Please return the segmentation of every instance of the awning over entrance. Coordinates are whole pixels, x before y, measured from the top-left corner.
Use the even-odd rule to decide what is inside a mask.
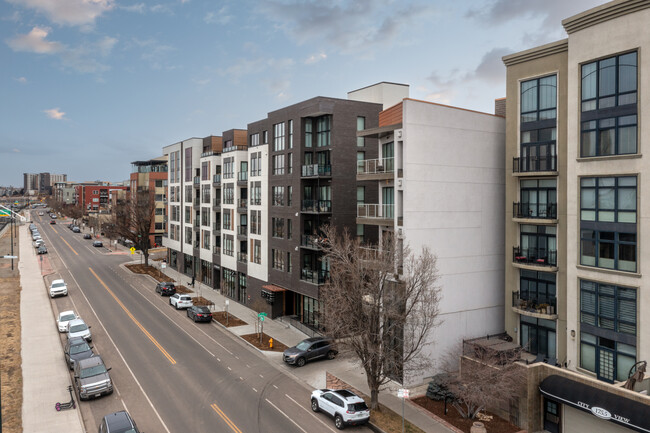
[[[650,405],[646,405],[636,401],[557,375],[553,375],[546,378],[540,385],[540,393],[561,403],[569,405],[590,413],[599,418],[610,421],[638,432],[650,432]]]
[[[273,285],[264,285],[261,288],[271,292],[283,292],[288,290],[279,286]]]

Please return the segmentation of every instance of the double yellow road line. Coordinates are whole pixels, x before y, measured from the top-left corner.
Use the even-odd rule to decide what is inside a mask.
[[[216,404],[211,404],[212,409],[221,417],[232,430],[233,432],[238,433],[242,433],[241,431],[228,417]]]
[[[100,278],[95,272],[92,268],[89,268],[90,271],[100,283],[108,292],[115,300],[120,306],[123,310],[140,329],[171,363],[172,364],[176,364],[175,360],[139,322],[114,293]]]

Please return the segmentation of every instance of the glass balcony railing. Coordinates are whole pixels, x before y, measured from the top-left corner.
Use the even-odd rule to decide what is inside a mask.
[[[248,173],[246,172],[239,172],[238,175],[238,181],[247,181],[248,179]]]
[[[357,174],[375,174],[394,173],[394,160],[393,156],[388,158],[371,159],[365,160],[361,160],[357,162]]]
[[[357,217],[360,218],[383,219],[394,219],[394,212],[395,204],[357,204]]]
[[[240,262],[245,263],[247,262],[247,253],[245,253],[239,252],[237,256],[237,260]]]
[[[329,277],[329,271],[323,270],[315,270],[308,268],[302,268],[301,271],[301,280],[309,282],[315,284],[324,284]]]
[[[239,224],[237,232],[239,236],[240,235],[246,236],[248,232],[247,229],[248,226],[246,225],[240,225]]]
[[[302,205],[301,209],[305,212],[328,213],[332,213],[332,207],[331,200],[302,200]]]
[[[220,184],[221,182],[221,176],[220,174],[216,174],[214,175],[213,176],[213,184]]]
[[[328,176],[331,176],[331,165],[308,164],[310,165],[303,165],[301,173],[302,177]]]

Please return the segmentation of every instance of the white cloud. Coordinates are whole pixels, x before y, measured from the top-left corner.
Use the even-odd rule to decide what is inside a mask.
[[[34,27],[28,34],[16,36],[15,38],[6,41],[8,45],[12,50],[20,52],[31,52],[41,54],[53,54],[62,51],[64,47],[61,43],[48,41],[46,39],[49,33],[50,29],[46,27]]]
[[[305,60],[306,65],[307,64],[314,64],[326,59],[327,58],[327,54],[320,52],[322,53],[312,55]]]
[[[6,0],[16,5],[21,6],[35,10],[45,15],[48,19],[57,24],[75,26],[84,26],[93,25],[96,19],[106,12],[110,11],[114,6],[114,0]]]
[[[173,14],[172,10],[166,5],[161,4],[157,4],[155,5],[150,7],[150,10],[155,13],[162,13]]]
[[[65,120],[65,112],[60,111],[59,107],[51,109],[45,110],[44,111],[49,118],[57,120]]]
[[[26,77],[19,77],[15,79],[17,80],[15,81],[17,81],[22,84],[26,84],[27,82],[27,81]]]
[[[119,6],[120,9],[125,10],[129,12],[133,12],[142,14],[145,12],[146,6],[144,3],[139,3],[128,6]]]
[[[227,6],[223,6],[218,12],[209,12],[204,16],[204,21],[209,24],[213,24],[215,23],[224,25],[227,24],[232,20],[233,16],[228,14],[228,10]]]

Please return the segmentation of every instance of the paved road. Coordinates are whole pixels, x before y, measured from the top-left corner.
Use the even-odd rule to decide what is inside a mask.
[[[80,404],[87,431],[94,431],[103,415],[126,408],[137,422],[141,430],[148,432],[284,432],[288,433],[335,432],[333,421],[322,414],[313,414],[309,407],[310,389],[285,374],[254,349],[215,324],[196,324],[186,318],[185,311],[176,311],[168,303],[168,299],[154,293],[152,283],[144,277],[125,271],[119,264],[132,260],[130,256],[113,252],[106,248],[93,248],[91,240],[84,240],[81,234],[72,233],[64,224],[49,225],[49,216],[35,218],[50,251],[49,258],[57,271],[48,280],[63,277],[68,284],[70,295],[52,300],[56,312],[73,308],[91,327],[95,351],[101,354],[110,371],[117,390],[112,395]],[[355,431],[371,431],[365,427],[356,427]]]

